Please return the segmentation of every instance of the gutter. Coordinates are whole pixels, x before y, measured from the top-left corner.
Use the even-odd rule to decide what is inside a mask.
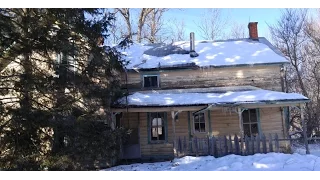
[[[143,71],[152,71],[161,70],[165,71],[180,70],[198,69],[199,68],[224,68],[241,67],[245,67],[262,66],[273,66],[277,65],[280,66],[284,64],[289,64],[289,62],[274,62],[272,63],[264,63],[248,64],[244,64],[226,65],[211,65],[198,67],[194,66],[196,67],[171,67],[161,68],[159,69],[158,67],[150,68],[141,68],[138,70]],[[136,72],[135,68],[133,69],[128,69],[129,72]]]
[[[232,106],[247,105],[259,105],[278,104],[276,105],[285,104],[293,104],[306,103],[310,102],[310,99],[297,99],[295,100],[287,100],[269,101],[251,102],[244,102],[236,103],[238,102],[232,103],[228,103],[220,102],[222,103],[203,104],[184,104],[166,105],[131,105],[127,106],[131,108],[144,108],[148,107],[150,108],[169,107],[174,107],[193,106],[203,106],[207,105],[209,108],[216,107]],[[124,108],[123,106],[115,105],[116,106],[111,106],[114,108]]]
[[[282,101],[278,102],[280,101],[268,102],[270,103],[266,102],[249,103],[242,103],[226,104],[220,104],[221,105],[220,107],[231,106],[249,105],[259,105],[270,104],[274,104],[278,105],[291,103],[294,104],[307,103],[311,101],[308,99],[309,100],[292,101]],[[193,115],[193,116],[203,112],[209,110],[213,107],[219,107],[219,106],[219,103],[213,103],[215,104],[211,104],[209,105],[208,103],[207,107],[204,108],[192,113]]]

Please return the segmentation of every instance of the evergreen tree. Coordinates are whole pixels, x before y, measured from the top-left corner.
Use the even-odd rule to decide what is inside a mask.
[[[103,9],[0,9],[0,66],[1,70],[0,91],[1,112],[0,127],[1,144],[0,145],[1,167],[5,169],[39,169],[42,160],[51,155],[72,155],[73,160],[82,161],[83,154],[79,150],[83,149],[94,154],[92,148],[100,147],[105,150],[98,155],[105,156],[109,149],[105,148],[107,141],[94,140],[86,137],[93,137],[97,138],[96,134],[102,134],[109,138],[121,137],[121,135],[101,127],[97,120],[105,120],[110,119],[109,106],[120,92],[118,74],[121,69],[123,62],[120,55],[115,48],[103,45],[103,39],[108,38],[108,29],[113,18],[111,14],[105,13]],[[87,130],[90,125],[91,131]],[[9,67],[4,69],[10,63]]]

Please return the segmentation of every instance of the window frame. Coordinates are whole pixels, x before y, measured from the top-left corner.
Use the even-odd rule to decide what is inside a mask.
[[[147,89],[160,88],[160,75],[156,73],[153,73],[149,74],[144,74],[141,76],[142,80],[142,87],[143,89]],[[155,76],[157,77],[157,86],[155,87],[145,87],[145,77],[152,77]]]
[[[62,52],[58,52],[60,53],[56,53],[56,66],[60,67],[58,66],[61,66],[59,65],[66,66],[69,71],[73,72],[77,72],[78,70],[78,61],[75,57],[75,53],[74,53],[71,55],[66,54]],[[65,60],[66,60],[66,62],[62,62]]]
[[[147,124],[148,122],[147,126],[148,136],[148,143],[151,144],[158,144],[167,143],[168,141],[168,135],[167,118],[167,113],[165,112],[148,112],[147,115],[147,120],[148,118]],[[156,127],[152,125],[151,113],[163,113],[163,117],[162,121],[163,125],[160,127],[163,127],[164,131],[164,140],[152,140],[152,128]],[[158,125],[157,127],[159,127]]]
[[[249,136],[247,135],[249,137],[253,136],[252,135],[252,125],[255,124],[257,125],[257,132],[258,130],[257,135],[259,135],[260,136],[262,132],[261,130],[260,115],[260,110],[257,108],[252,108],[250,109],[243,109],[245,110],[241,113],[242,117],[242,127],[244,136],[246,136],[245,132],[244,129],[244,125],[250,125],[250,134]],[[256,116],[256,120],[258,121],[254,122],[251,122],[250,115],[250,111],[253,111],[251,110],[255,110]],[[244,117],[243,112],[247,110],[248,112],[248,118],[249,116],[248,122],[244,123]]]
[[[193,115],[193,132],[199,134],[203,134],[207,133],[207,127],[206,129],[207,126],[205,114],[204,112],[200,113],[199,113],[195,115]],[[205,129],[204,127],[205,131],[204,132],[196,131],[195,124],[196,123],[195,120],[195,116],[198,116],[199,114],[203,114],[204,122],[203,122],[205,125]],[[203,123],[199,121],[200,122],[197,122],[199,125],[200,128],[200,123]]]

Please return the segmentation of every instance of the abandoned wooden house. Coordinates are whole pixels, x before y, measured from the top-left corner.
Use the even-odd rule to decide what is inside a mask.
[[[129,141],[123,146],[122,159],[129,159],[172,158],[178,155],[182,139],[184,145],[190,150],[192,145],[197,147],[208,145],[211,137],[217,137],[226,135],[232,139],[237,135],[240,141],[246,137],[259,137],[263,134],[277,134],[277,138],[283,139],[288,138],[288,132],[287,107],[300,107],[310,99],[296,93],[286,93],[285,74],[285,65],[289,63],[282,53],[277,49],[264,37],[258,37],[257,22],[250,22],[248,26],[249,32],[249,38],[214,41],[195,41],[194,33],[190,33],[190,41],[176,42],[169,44],[154,44],[150,45],[134,44],[122,51],[126,59],[130,61],[122,75],[122,87],[128,91],[128,95],[118,100],[113,107],[113,120],[122,126],[133,130]],[[288,150],[288,141],[280,141],[280,151]],[[192,151],[184,151],[184,155],[192,155]],[[192,143],[197,138],[197,144]],[[244,144],[239,148],[246,148]]]

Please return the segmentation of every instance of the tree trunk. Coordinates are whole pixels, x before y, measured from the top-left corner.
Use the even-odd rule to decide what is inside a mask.
[[[141,43],[142,39],[142,29],[145,23],[146,18],[154,8],[142,8],[141,12],[140,12],[138,24],[137,37],[137,42],[140,43]]]
[[[30,59],[31,55],[32,52],[30,48],[31,42],[25,42],[25,44],[23,48],[23,55],[22,62],[21,62],[24,72],[24,73],[20,80],[22,83],[22,92],[21,107],[24,111],[26,113],[30,112],[31,104],[30,99],[31,101],[31,89],[32,83],[30,83],[32,79],[32,63]],[[28,29],[29,21],[29,17],[30,9],[23,9],[23,16],[21,20],[23,25],[21,26],[24,27],[21,32],[21,37],[22,35],[23,39],[28,40],[29,32],[28,33],[29,27]]]

